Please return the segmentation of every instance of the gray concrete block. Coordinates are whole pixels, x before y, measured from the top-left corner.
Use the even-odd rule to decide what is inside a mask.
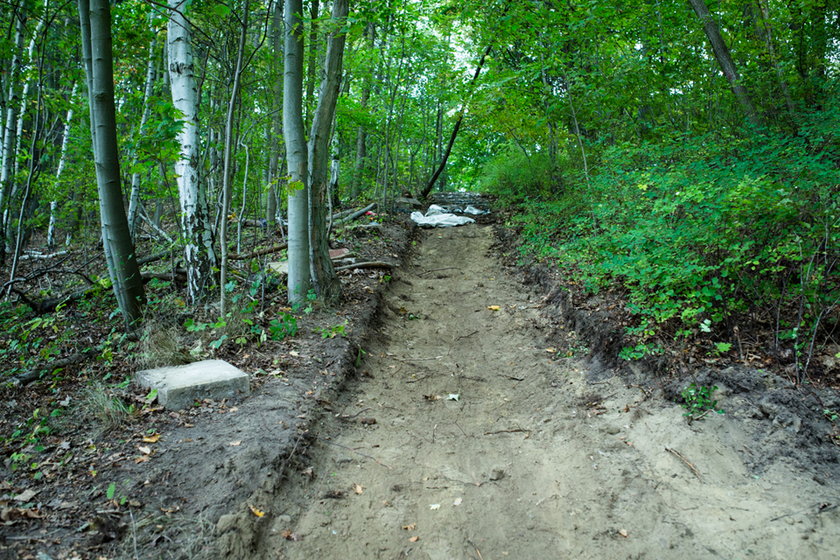
[[[205,360],[182,366],[164,367],[140,371],[135,374],[135,382],[144,387],[158,390],[158,400],[166,409],[177,410],[191,406],[195,401],[207,398],[214,399],[230,398],[249,393],[249,374],[222,360]]]

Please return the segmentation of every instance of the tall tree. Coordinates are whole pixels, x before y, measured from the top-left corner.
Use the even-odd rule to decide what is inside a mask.
[[[135,328],[141,320],[142,306],[145,301],[143,285],[129,229],[123,202],[117,144],[112,49],[110,4],[107,0],[78,0],[82,36],[83,56],[87,80],[96,173],[99,196],[103,246],[114,291],[120,309],[129,328]]]
[[[187,290],[189,300],[194,303],[202,298],[204,288],[208,285],[216,260],[209,218],[206,191],[199,175],[199,143],[197,118],[199,102],[193,58],[190,24],[185,14],[192,0],[169,0],[170,14],[168,25],[168,51],[169,75],[173,104],[181,112],[183,125],[177,137],[180,147],[179,157],[175,164],[181,214],[181,226],[187,275]]]
[[[222,218],[220,230],[220,314],[225,315],[226,298],[227,250],[227,228],[232,192],[232,155],[235,111],[237,106],[245,53],[245,45],[248,33],[249,0],[245,0],[233,80],[225,122],[223,155]],[[243,190],[243,206],[245,199],[245,194]],[[238,221],[241,225],[242,215]]]
[[[302,108],[303,90],[303,52],[302,0],[285,0],[284,14],[285,26],[283,117],[283,125],[289,181],[288,208],[288,296],[290,303],[298,303],[303,301],[310,286],[309,254],[308,185],[308,154],[304,132],[304,125]]]
[[[484,64],[492,49],[493,43],[491,42],[486,48],[481,57],[477,66],[470,84],[470,90],[458,114],[449,139],[438,166],[425,186],[420,193],[423,198],[428,196],[438,180],[445,168],[452,151],[453,146],[460,130],[471,97]]]
[[[742,81],[726,44],[715,21],[712,17],[704,0],[688,0],[696,14],[703,24],[704,31],[712,47],[715,57],[731,87],[733,93],[742,107],[749,120],[755,125],[761,124],[761,120],[756,110],[750,95]]]
[[[12,185],[14,164],[16,156],[15,152],[16,110],[17,92],[24,38],[24,15],[16,10],[14,16],[16,20],[14,48],[10,67],[8,73],[8,94],[6,100],[6,111],[2,141],[2,155],[0,159],[0,223],[5,225],[6,207]],[[1,227],[0,232],[0,263],[4,262],[6,250],[6,242],[5,227]]]
[[[317,295],[328,302],[336,301],[340,295],[340,285],[329,257],[328,230],[326,221],[329,204],[329,144],[340,86],[346,37],[346,32],[343,28],[349,11],[349,0],[334,0],[332,12],[333,28],[330,32],[328,40],[324,74],[321,82],[318,102],[312,125],[309,146],[309,173],[310,177],[309,216],[310,254],[311,279]]]

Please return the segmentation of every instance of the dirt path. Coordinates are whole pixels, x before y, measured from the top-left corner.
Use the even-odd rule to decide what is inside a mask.
[[[259,545],[262,558],[315,559],[426,558],[430,559],[677,558],[834,558],[840,542],[839,492],[836,481],[819,481],[780,458],[758,476],[746,467],[741,453],[751,445],[737,418],[715,415],[688,427],[679,407],[653,398],[615,378],[594,385],[586,381],[585,363],[575,358],[557,358],[547,351],[538,299],[505,273],[492,253],[493,232],[487,225],[425,232],[413,265],[400,272],[390,293],[378,343],[370,347],[362,376],[335,407],[336,415],[318,427],[309,469],[295,475],[282,499],[266,505],[273,518]]]

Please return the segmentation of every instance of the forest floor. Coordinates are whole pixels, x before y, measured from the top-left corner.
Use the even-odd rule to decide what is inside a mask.
[[[334,405],[335,413],[314,427],[307,461],[280,494],[261,504],[273,517],[262,527],[254,554],[262,558],[380,558],[477,559],[510,558],[835,558],[840,542],[840,482],[836,448],[820,446],[826,454],[798,445],[810,425],[772,399],[774,380],[768,376],[745,383],[746,372],[727,371],[717,377],[724,415],[712,414],[689,425],[679,405],[664,399],[651,383],[622,377],[582,358],[584,341],[552,323],[549,301],[525,287],[512,271],[501,266],[491,226],[425,231],[419,251],[388,292],[383,320],[358,378]]]
[[[37,515],[9,517],[0,528],[0,558],[332,559],[661,558],[834,558],[840,545],[840,454],[834,425],[823,413],[840,405],[833,389],[803,391],[771,373],[739,367],[705,368],[690,379],[677,379],[640,368],[614,368],[603,358],[613,330],[597,316],[571,312],[559,291],[544,288],[544,271],[510,266],[493,224],[484,223],[456,228],[412,231],[393,225],[382,230],[371,257],[404,259],[394,274],[361,273],[345,279],[346,305],[303,317],[299,336],[221,356],[255,374],[252,395],[238,402],[204,402],[179,414],[151,408],[128,427],[90,438],[84,425],[57,431],[47,450],[76,452],[65,468],[36,482],[5,472],[6,512],[24,510],[22,494]],[[726,412],[689,423],[677,401],[680,390],[692,381],[717,387],[718,406]],[[338,323],[347,326],[341,336],[322,336]]]

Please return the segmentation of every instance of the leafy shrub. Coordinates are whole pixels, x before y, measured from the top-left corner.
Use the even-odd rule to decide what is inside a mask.
[[[800,373],[806,369],[822,321],[826,321],[840,303],[840,186],[837,158],[828,151],[830,144],[803,133],[799,138],[769,134],[740,139],[723,135],[687,136],[636,146],[619,143],[601,151],[599,169],[586,181],[543,201],[531,195],[547,192],[538,176],[530,184],[514,171],[500,165],[494,177],[505,200],[519,208],[514,222],[521,225],[525,252],[577,270],[584,285],[592,291],[617,281],[627,289],[630,305],[642,324],[674,323],[680,332],[727,332],[734,317],[747,314],[777,323],[776,344],[789,337]],[[629,348],[626,357],[640,353]]]

